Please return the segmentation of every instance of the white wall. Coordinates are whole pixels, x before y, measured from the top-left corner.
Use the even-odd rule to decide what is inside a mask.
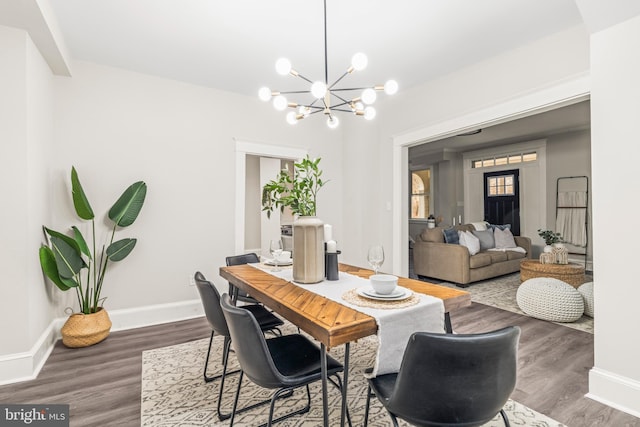
[[[129,183],[142,179],[148,183],[147,201],[137,221],[128,229],[120,231],[118,235],[137,237],[139,242],[131,255],[109,272],[104,289],[108,309],[127,308],[187,300],[198,298],[195,289],[188,286],[188,275],[199,269],[220,286],[217,273],[226,256],[234,253],[234,224],[237,219],[234,213],[234,137],[277,144],[308,147],[312,154],[324,156],[334,145],[328,131],[308,132],[314,126],[291,128],[284,119],[255,99],[116,69],[81,62],[76,64],[74,78],[59,78],[56,82],[56,180],[66,180],[71,165],[75,165],[95,212],[102,216]],[[69,196],[60,193],[54,206],[57,228],[77,221],[62,214],[69,211]],[[339,195],[326,194],[325,202],[339,199]],[[340,174],[335,169],[331,176],[340,182]]]
[[[44,285],[38,259],[38,248],[42,239],[41,224],[49,218],[48,207],[50,200],[47,184],[52,140],[52,103],[51,72],[25,31],[0,26],[0,107],[0,157],[3,161],[0,170],[0,194],[3,200],[3,207],[0,211],[0,225],[4,242],[0,247],[0,263],[3,273],[3,279],[0,288],[0,323],[6,326],[0,329],[0,358],[3,362],[0,366],[0,382],[7,375],[22,377],[31,373],[44,358],[50,341],[36,345],[36,341],[42,337],[43,341],[52,339],[41,335],[54,317],[48,301],[57,299],[52,287]]]
[[[398,226],[395,222],[391,210],[386,210],[386,202],[393,200],[393,139],[414,137],[415,144],[423,141],[423,129],[432,129],[442,123],[449,123],[459,117],[471,115],[477,111],[490,110],[493,106],[525,96],[588,73],[589,65],[589,38],[584,27],[578,26],[450,74],[442,78],[409,90],[402,90],[394,97],[388,98],[379,104],[375,130],[365,124],[345,129],[344,137],[353,151],[359,149],[361,154],[345,156],[349,162],[349,181],[347,189],[351,195],[370,187],[372,165],[379,165],[377,173],[373,173],[376,184],[376,192],[368,200],[364,199],[366,216],[345,216],[345,227],[351,230],[363,227],[376,236],[388,248],[393,248],[393,228]],[[387,251],[387,266],[393,265],[394,261],[391,251]],[[447,135],[430,134],[431,141]],[[453,207],[457,200],[450,200]],[[362,262],[362,256],[355,261]],[[395,273],[407,273],[399,270]]]
[[[640,57],[636,54],[640,37],[640,16],[631,19],[591,35],[591,66],[592,88],[591,106],[592,128],[593,220],[593,243],[595,311],[595,365],[590,374],[590,395],[602,401],[627,410],[640,417],[640,349],[636,316],[640,294],[635,267],[638,262],[638,252],[633,239],[621,238],[611,229],[624,221],[628,209],[636,203],[637,188],[640,183],[637,161],[640,155],[637,133],[637,123],[640,116]]]

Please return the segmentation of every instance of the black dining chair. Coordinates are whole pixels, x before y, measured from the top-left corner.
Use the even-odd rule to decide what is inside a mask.
[[[233,424],[244,375],[257,385],[269,389],[278,389],[272,397],[268,420],[263,426],[268,426],[296,415],[308,412],[311,406],[311,399],[309,384],[321,380],[321,351],[312,341],[300,334],[284,335],[266,339],[260,331],[259,324],[251,311],[233,305],[230,296],[225,294],[222,298],[221,304],[234,345],[236,355],[241,369],[230,426]],[[304,386],[306,387],[307,403],[303,408],[291,411],[273,420],[275,401],[280,395]],[[327,376],[329,381],[341,391],[342,382],[338,374],[344,370],[343,365],[327,354]],[[351,425],[350,415],[347,410],[347,422]]]
[[[510,425],[506,414],[502,408],[508,400],[516,385],[517,351],[521,329],[515,325],[490,332],[477,334],[444,334],[421,332],[414,333],[407,344],[399,372],[368,378],[368,386],[364,426],[367,426],[371,397],[377,397],[390,416],[395,427],[398,418],[417,426],[479,426],[488,422],[500,413],[506,426]]]
[[[226,265],[229,266],[240,265],[252,263],[259,263],[260,261],[258,255],[255,253],[248,253],[244,254],[231,256],[226,257]],[[259,304],[259,301],[258,301],[245,292],[237,288],[233,284],[229,283],[229,294],[233,296],[236,301],[245,302],[243,303]],[[235,291],[237,294],[233,295]]]
[[[203,374],[205,382],[210,382],[221,378],[217,407],[218,417],[222,420],[230,418],[231,413],[221,413],[221,403],[225,380],[226,376],[240,371],[238,370],[227,372],[228,360],[231,342],[231,338],[224,315],[221,309],[220,302],[220,294],[212,283],[206,279],[201,272],[196,272],[194,276],[196,285],[204,308],[206,318],[211,330],[211,334],[204,366],[204,370]],[[269,332],[276,334],[281,334],[278,328],[283,325],[283,321],[261,305],[250,304],[243,307],[253,314],[257,320],[260,333]],[[216,334],[224,337],[222,357],[223,370],[221,374],[213,376],[208,376],[207,372],[213,339]]]

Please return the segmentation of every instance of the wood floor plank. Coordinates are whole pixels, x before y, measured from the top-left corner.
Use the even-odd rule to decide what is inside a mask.
[[[70,403],[71,426],[85,427],[140,426],[141,359],[144,350],[167,346],[209,337],[210,330],[204,318],[112,333],[106,341],[95,346],[83,349],[68,349],[58,343],[36,380],[0,387],[0,403]],[[487,331],[510,325],[519,325],[522,330],[519,352],[518,379],[512,398],[571,427],[640,427],[639,419],[584,397],[588,389],[588,373],[593,364],[593,335],[577,330],[475,303],[469,307],[455,310],[450,314],[454,330],[459,333],[470,333]]]

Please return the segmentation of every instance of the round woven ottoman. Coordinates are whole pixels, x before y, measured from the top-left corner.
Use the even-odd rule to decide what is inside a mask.
[[[587,316],[592,317],[594,316],[594,305],[593,286],[593,282],[588,282],[578,287],[578,292],[582,295],[585,309],[583,313]]]
[[[565,282],[558,279],[552,278],[541,277],[539,278],[533,278],[525,281],[519,286],[516,297],[518,306],[528,315],[539,319],[557,322],[573,322],[579,319],[584,313],[584,303],[582,295],[572,286]]]

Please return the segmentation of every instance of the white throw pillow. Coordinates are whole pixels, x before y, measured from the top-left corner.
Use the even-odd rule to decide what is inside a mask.
[[[515,242],[514,238],[510,230],[506,229],[502,230],[498,228],[494,228],[494,232],[495,248],[500,249],[516,248],[517,246]]]
[[[483,221],[479,222],[473,222],[471,223],[475,229],[475,230],[479,231],[483,231],[487,230],[487,222]]]
[[[459,244],[465,246],[468,250],[471,256],[477,254],[480,250],[480,242],[478,238],[468,231],[459,231]]]

